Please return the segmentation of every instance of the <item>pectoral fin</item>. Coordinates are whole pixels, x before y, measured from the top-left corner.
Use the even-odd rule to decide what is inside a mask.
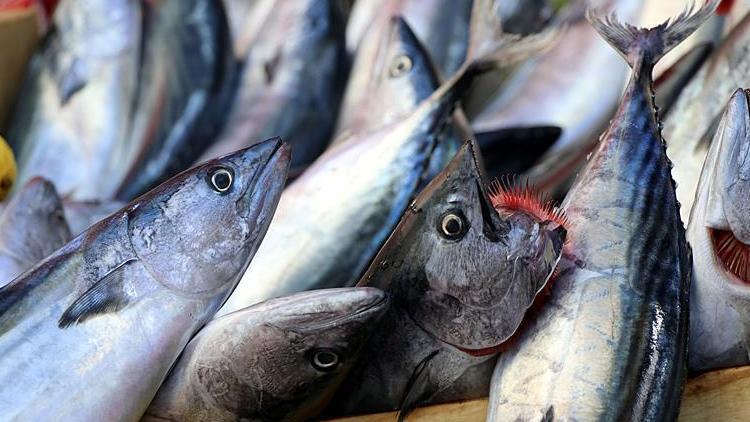
[[[423,359],[415,368],[407,384],[406,390],[402,399],[398,416],[398,421],[402,422],[408,414],[421,404],[437,393],[437,384],[430,382],[429,372],[430,365],[434,358],[439,354],[440,350],[435,350]]]
[[[72,325],[81,323],[94,316],[118,311],[124,308],[130,301],[129,295],[123,290],[124,274],[125,269],[137,260],[133,259],[125,262],[118,266],[97,282],[90,289],[85,292],[69,306],[59,319],[58,324],[59,328],[66,328]]]

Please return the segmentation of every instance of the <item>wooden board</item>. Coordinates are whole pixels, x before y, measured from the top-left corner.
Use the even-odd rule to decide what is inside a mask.
[[[0,11],[0,129],[8,116],[24,77],[27,63],[33,52],[38,40],[38,20],[36,8],[30,8],[21,10]]]
[[[679,422],[734,421],[750,420],[750,366],[711,372],[689,380],[685,388]],[[485,421],[487,413],[487,399],[481,399],[457,403],[436,405],[417,409],[406,420],[410,422],[446,421],[467,422],[476,422]],[[390,422],[396,420],[397,412],[392,412],[339,419],[335,422]]]

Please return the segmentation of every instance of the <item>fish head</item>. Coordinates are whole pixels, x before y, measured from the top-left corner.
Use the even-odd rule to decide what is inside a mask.
[[[467,141],[448,165],[419,195],[360,283],[392,290],[395,305],[402,306],[420,327],[444,342],[472,354],[489,354],[514,334],[537,295],[546,284],[559,260],[566,231],[555,223],[537,220],[534,216],[523,212],[499,212],[494,208],[486,191],[475,144]]]
[[[701,265],[697,270],[710,272],[704,275],[713,280],[729,279],[739,286],[750,282],[750,108],[748,104],[750,93],[738,88],[730,99],[706,157],[689,222],[688,235],[696,255],[715,257],[708,266]]]
[[[232,332],[232,336],[246,337],[248,346],[257,361],[250,365],[233,364],[233,368],[243,368],[241,373],[233,374],[244,383],[264,390],[253,394],[257,399],[256,407],[265,420],[306,420],[318,414],[326,405],[356,360],[359,353],[388,306],[387,296],[382,290],[371,288],[339,288],[309,291],[271,300],[251,308],[260,313],[262,321],[254,330],[246,330],[241,333]],[[246,361],[248,353],[231,357],[234,362]],[[244,311],[238,311],[223,318],[240,318]]]
[[[398,114],[409,112],[420,102],[431,95],[434,90],[439,86],[437,71],[432,63],[428,53],[405,19],[399,15],[390,18],[388,36],[383,39],[373,66],[375,72],[373,84],[369,92],[376,93],[384,104],[391,107],[405,107]],[[394,98],[407,100],[394,102]]]
[[[41,177],[34,177],[24,184],[11,199],[0,217],[0,226],[9,227],[3,240],[5,247],[12,249],[15,254],[38,260],[42,259],[69,240],[71,236],[70,230],[65,218],[61,199],[53,183]]]
[[[289,148],[278,138],[272,138],[250,147],[203,163],[176,176],[137,199],[127,207],[129,236],[138,259],[156,280],[172,290],[190,295],[209,296],[232,289],[246,268],[264,236],[278,202],[287,174],[290,156]]]

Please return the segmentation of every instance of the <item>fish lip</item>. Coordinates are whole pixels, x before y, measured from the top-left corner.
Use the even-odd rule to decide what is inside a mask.
[[[291,149],[288,144],[284,143],[280,138],[276,137],[263,142],[268,142],[275,141],[274,148],[260,168],[255,173],[252,180],[244,189],[235,202],[236,204],[243,203],[249,203],[256,200],[259,204],[259,216],[269,211],[269,200],[273,200],[276,195],[271,194],[277,189],[282,189],[285,183],[286,177],[275,177],[281,172],[288,170],[291,156]],[[250,218],[250,214],[252,207],[247,207],[247,212],[242,214],[241,217],[246,220]],[[269,182],[267,187],[258,190],[259,186],[263,187],[264,182]]]

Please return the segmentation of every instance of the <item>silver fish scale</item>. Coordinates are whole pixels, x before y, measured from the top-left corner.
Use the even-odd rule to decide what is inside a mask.
[[[578,182],[566,199],[566,210],[570,218],[569,234],[574,232],[572,253],[555,283],[551,299],[513,349],[500,356],[493,383],[490,414],[496,412],[504,419],[538,420],[551,412],[555,420],[611,420],[623,417],[639,420],[660,420],[676,413],[674,394],[679,394],[684,369],[685,347],[677,338],[684,338],[687,318],[686,299],[689,265],[683,230],[679,221],[669,168],[653,110],[649,82],[633,80],[609,131]]]

